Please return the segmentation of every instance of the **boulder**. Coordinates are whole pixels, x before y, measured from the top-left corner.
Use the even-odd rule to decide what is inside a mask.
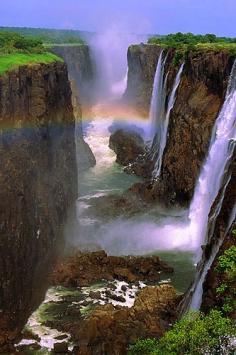
[[[117,163],[121,165],[126,166],[135,162],[138,158],[140,156],[144,155],[146,151],[145,148],[145,144],[142,138],[138,133],[134,132],[128,132],[122,129],[120,129],[113,133],[110,137],[109,146],[117,155],[117,160],[116,158]]]

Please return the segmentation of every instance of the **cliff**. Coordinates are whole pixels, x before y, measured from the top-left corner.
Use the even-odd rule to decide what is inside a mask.
[[[8,343],[12,343],[32,312],[42,300],[47,286],[46,276],[55,256],[58,243],[62,238],[64,224],[77,196],[77,180],[76,153],[74,135],[74,117],[71,100],[71,91],[65,63],[57,62],[50,64],[42,64],[27,66],[23,66],[0,77],[0,157],[1,161],[0,182],[0,327],[0,350]]]
[[[86,45],[54,45],[50,50],[54,53],[63,58],[67,65],[70,79],[74,80],[76,86],[79,93],[80,101],[82,105],[86,105],[91,103],[91,98],[92,84],[94,73],[93,66],[90,54],[90,48]]]
[[[135,187],[144,197],[150,200],[161,199],[168,203],[172,201],[184,204],[188,203],[192,198],[195,184],[208,149],[210,139],[213,126],[223,103],[228,80],[235,56],[225,51],[188,51],[176,64],[177,54],[176,49],[169,49],[167,58],[164,73],[168,73],[167,88],[167,100],[170,95],[177,71],[182,61],[185,63],[174,107],[171,112],[166,146],[163,157],[163,161],[160,179],[150,187],[149,183],[147,189],[140,185]],[[153,83],[157,62],[162,48],[157,45],[141,45],[129,47],[128,58],[129,70],[127,91],[124,98],[137,108],[143,114],[147,114],[150,105]]]
[[[215,258],[211,267],[208,271],[203,286],[203,298],[201,307],[203,311],[208,311],[213,308],[221,308],[228,303],[228,306],[232,307],[232,309],[229,308],[224,310],[233,317],[236,318],[235,300],[236,290],[236,283],[235,276],[232,272],[232,280],[222,271],[218,267],[219,257],[223,255],[225,251],[234,246],[236,246],[236,238],[232,231],[232,226],[235,230],[235,214],[236,192],[236,154],[234,154],[234,158],[231,165],[232,176],[225,192],[225,196],[220,213],[216,221],[212,239],[210,245],[211,248],[218,240],[222,240],[222,244]],[[220,292],[218,291],[222,284],[227,286]],[[233,266],[233,259],[232,261],[231,260]]]

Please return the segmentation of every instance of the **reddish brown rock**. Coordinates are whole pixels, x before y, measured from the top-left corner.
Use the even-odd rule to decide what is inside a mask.
[[[162,272],[172,273],[173,269],[163,262],[157,256],[147,257],[119,257],[109,256],[103,251],[97,251],[99,252],[88,253],[86,254],[78,252],[75,256],[69,258],[64,262],[57,265],[53,273],[52,278],[53,284],[67,286],[88,286],[93,283],[102,279],[108,280],[112,280],[116,279],[129,282],[133,282],[141,280],[155,281],[159,280],[159,273]]]
[[[147,287],[140,292],[132,308],[115,307],[111,305],[97,307],[75,332],[73,335],[77,340],[79,344],[79,349],[78,354],[82,355],[105,354],[113,354],[115,355],[126,354],[129,344],[134,342],[141,338],[153,337],[160,338],[175,320],[177,316],[175,312],[178,301],[175,291],[171,285],[163,285],[156,287]]]
[[[136,160],[140,155],[144,155],[145,153],[145,145],[143,140],[141,136],[138,134],[134,132],[127,132],[123,129],[119,129],[114,133],[110,136],[109,145],[109,146],[117,155],[117,160],[116,158],[117,163],[122,164],[120,165],[126,166],[136,161]]]
[[[201,50],[197,51],[189,51],[183,59],[185,64],[174,107],[171,113],[166,148],[164,153],[160,179],[151,185],[139,187],[140,195],[148,200],[157,199],[169,203],[176,203],[187,204],[192,198],[195,184],[207,152],[213,126],[223,103],[229,76],[236,56],[226,51],[210,51]],[[125,98],[145,114],[149,109],[153,84],[153,80],[161,47],[157,45],[130,46],[128,54],[129,70],[128,84]],[[170,94],[178,67],[174,63],[175,49],[169,49],[165,69],[168,73],[167,90],[167,96]]]

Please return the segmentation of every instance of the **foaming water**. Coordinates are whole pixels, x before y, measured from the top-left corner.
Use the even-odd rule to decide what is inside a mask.
[[[177,73],[173,87],[170,97],[169,97],[167,110],[162,123],[159,128],[161,132],[160,133],[158,152],[155,165],[154,167],[153,176],[155,178],[159,176],[161,171],[163,155],[164,154],[164,150],[166,146],[167,139],[170,114],[173,108],[175,103],[177,90],[179,86],[183,69],[184,68],[184,64],[183,62]],[[154,149],[157,149],[156,145]]]
[[[164,77],[165,71],[164,72],[165,66],[167,56],[163,57],[163,49],[160,53],[158,60],[155,74],[154,79],[150,110],[149,118],[150,120],[150,129],[149,138],[152,142],[155,137],[160,131],[160,124],[163,120],[163,116],[165,111],[166,86],[166,81]]]
[[[128,67],[125,75],[124,78],[123,78],[119,81],[115,83],[111,86],[111,90],[113,97],[115,97],[117,99],[121,99],[126,90],[127,86],[128,78]]]
[[[128,119],[119,123],[111,117],[107,119],[96,115],[102,109],[96,105],[93,110],[93,119],[89,122],[85,122],[83,128],[84,138],[92,150],[97,162],[96,166],[83,173],[79,178],[79,198],[77,202],[77,216],[80,226],[80,233],[76,237],[75,243],[77,243],[81,246],[90,244],[92,245],[97,244],[109,254],[114,255],[142,255],[159,250],[182,250],[193,251],[193,247],[189,242],[189,238],[186,232],[186,211],[180,211],[164,211],[157,206],[154,211],[149,211],[133,218],[128,219],[124,217],[107,222],[104,219],[100,220],[96,217],[91,216],[88,211],[93,200],[103,196],[114,194],[119,194],[128,189],[131,185],[140,180],[136,177],[131,175],[125,174],[122,168],[116,162],[116,155],[109,147],[109,138],[111,133],[118,128],[130,129],[135,129],[145,136],[148,128],[147,122],[133,120],[130,124]]]
[[[209,213],[222,185],[222,183],[229,156],[231,156],[232,152],[230,148],[230,142],[236,139],[236,74],[233,69],[231,76],[229,86],[232,87],[231,91],[227,93],[224,104],[215,124],[212,135],[209,151],[196,186],[193,199],[190,208],[189,217],[191,221],[192,239],[193,244],[198,248],[202,245],[206,237]],[[231,85],[234,80],[235,85]]]
[[[195,192],[194,198],[190,210],[190,214],[191,222],[195,231],[196,244],[201,245],[205,240],[205,244],[211,240],[214,229],[215,221],[221,209],[226,189],[231,177],[228,171],[235,148],[236,140],[236,60],[232,69],[228,85],[225,101],[214,127],[208,156],[202,170]],[[203,287],[203,283],[208,272],[224,240],[224,235],[213,246],[209,259],[205,260],[205,264],[200,273],[199,278],[195,280],[193,287],[193,296],[191,301],[190,308],[199,309],[202,301]],[[208,217],[213,203],[219,194],[220,194],[212,216],[209,222],[213,226],[208,231]],[[235,218],[235,206],[229,219],[229,223],[226,234]],[[220,190],[223,184],[225,186],[220,193]]]

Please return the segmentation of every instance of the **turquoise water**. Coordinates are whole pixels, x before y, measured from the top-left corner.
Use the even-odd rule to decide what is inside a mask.
[[[117,194],[125,193],[126,190],[136,182],[141,181],[141,179],[131,175],[124,173],[123,168],[116,163],[116,156],[114,152],[109,149],[109,138],[111,133],[111,127],[123,125],[115,122],[113,118],[106,118],[96,117],[86,124],[83,130],[85,139],[94,153],[97,162],[96,166],[81,174],[79,178],[79,198],[77,202],[77,220],[76,231],[73,232],[72,246],[88,250],[103,249],[110,255],[139,255],[156,254],[160,256],[175,269],[175,273],[171,276],[171,280],[179,292],[184,292],[189,286],[193,279],[195,270],[193,258],[193,251],[189,246],[189,237],[183,234],[184,227],[186,223],[186,210],[164,210],[157,205],[152,211],[144,212],[130,218],[124,216],[108,220],[106,217],[100,218],[93,216],[88,208],[93,200],[104,195]],[[144,130],[142,123],[139,130]],[[164,274],[163,278],[167,278]]]

